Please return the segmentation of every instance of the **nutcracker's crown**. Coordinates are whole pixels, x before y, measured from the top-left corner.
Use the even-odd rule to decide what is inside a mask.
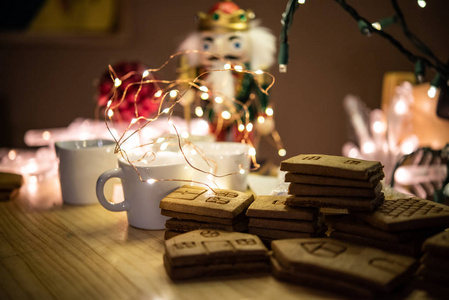
[[[213,31],[218,33],[222,32],[243,31],[248,30],[250,20],[254,19],[255,15],[251,10],[245,10],[241,9],[238,5],[231,1],[224,0],[217,3],[211,7],[208,13],[200,12],[197,15],[197,19],[200,31]]]

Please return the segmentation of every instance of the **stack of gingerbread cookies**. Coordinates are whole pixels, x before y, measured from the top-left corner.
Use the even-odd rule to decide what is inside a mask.
[[[247,209],[254,199],[253,195],[237,191],[221,189],[217,189],[213,191],[207,188],[186,185],[169,194],[160,202],[161,214],[170,217],[166,222],[165,227],[166,227],[165,238],[169,238],[181,233],[199,229],[214,229],[240,232],[247,231],[248,227],[248,219],[245,214]]]
[[[382,204],[384,200],[384,196],[382,192],[382,185],[380,181],[384,176],[382,163],[375,161],[370,161],[339,156],[311,154],[307,155],[302,154],[288,159],[281,163],[281,171],[287,171],[285,181],[290,183],[288,191],[290,197],[287,198],[286,204],[290,206],[346,209],[351,212],[356,211],[372,211],[377,207]]]
[[[423,246],[424,254],[421,259],[421,265],[418,274],[425,289],[429,291],[430,294],[434,294],[438,297],[445,298],[449,295],[449,276],[448,272],[449,268],[449,229],[429,238],[425,241]]]
[[[206,229],[202,230],[197,230],[182,234],[165,241],[164,267],[171,279],[176,280],[215,276],[262,273],[266,273],[270,270],[268,250],[257,236],[245,233],[224,231],[211,229]]]
[[[332,237],[371,246],[406,255],[415,256],[420,256],[423,242],[427,238],[445,229],[449,224],[449,207],[445,205],[424,199],[403,195],[396,195],[394,196],[386,195],[385,202],[373,212],[360,213],[339,217],[334,217],[330,223],[332,228],[330,235]]]
[[[267,242],[278,239],[310,237],[318,236],[324,233],[324,228],[317,208],[309,208],[291,207],[285,205],[287,196],[257,196],[254,201],[249,207],[246,214],[249,218],[249,232],[258,236],[264,241]]]

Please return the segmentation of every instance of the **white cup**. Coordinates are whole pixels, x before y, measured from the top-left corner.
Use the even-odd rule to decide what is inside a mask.
[[[65,204],[81,205],[97,203],[95,191],[95,186],[98,176],[106,170],[117,167],[117,159],[114,153],[115,142],[110,140],[98,139],[93,140],[61,141],[55,143],[55,148],[56,154],[59,159],[59,176],[63,201]],[[113,185],[108,185],[105,190],[105,194],[111,199],[113,190]]]
[[[193,145],[186,145],[183,149],[186,156],[191,164],[202,171],[193,170],[193,180],[210,185],[212,187],[218,186],[219,188],[243,191],[247,191],[247,180],[250,167],[249,145],[235,142],[200,142]],[[209,172],[218,176],[216,177],[212,176],[203,172]],[[198,146],[198,151],[194,150]],[[222,175],[233,174],[228,176]]]
[[[160,179],[192,180],[192,170],[186,163],[184,158],[180,153],[170,152],[160,152],[155,155],[155,160],[147,159],[151,162],[136,162],[131,164],[122,158],[118,160],[119,167],[115,169],[107,171],[100,175],[97,181],[96,191],[98,200],[102,206],[108,210],[116,212],[121,211],[126,211],[129,225],[142,229],[157,230],[165,228],[165,222],[168,218],[160,214],[159,204],[162,199],[179,187],[186,184],[186,182],[180,181],[165,181]],[[105,183],[114,177],[120,178],[123,186],[124,201],[118,203],[114,203],[107,201],[104,195],[103,190]],[[131,157],[128,158],[132,161],[138,157]],[[151,179],[157,180],[153,183]],[[142,179],[139,178],[139,173]]]

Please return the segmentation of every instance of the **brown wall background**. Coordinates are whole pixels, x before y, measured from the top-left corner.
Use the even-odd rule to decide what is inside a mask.
[[[95,88],[93,83],[109,65],[124,60],[139,60],[151,67],[160,66],[176,49],[185,36],[196,28],[192,17],[199,11],[206,11],[215,1],[207,0],[185,1],[174,0],[156,1],[132,0],[126,2],[123,8],[123,33],[116,37],[84,38],[55,38],[0,35],[0,146],[13,147],[24,147],[23,136],[27,129],[65,127],[78,117],[93,118],[95,105]],[[347,120],[342,104],[343,97],[348,93],[359,95],[371,109],[380,107],[382,76],[388,71],[413,71],[414,66],[390,44],[377,35],[366,38],[360,33],[354,20],[332,0],[308,0],[296,13],[289,37],[290,43],[290,61],[287,74],[280,74],[276,67],[271,70],[276,79],[271,98],[275,106],[275,115],[277,128],[281,135],[289,156],[305,153],[341,154],[341,147],[348,138],[346,124]],[[419,8],[414,0],[401,0],[401,5],[410,29],[428,45],[441,60],[446,61],[449,55],[449,0],[429,0],[426,9]],[[243,8],[251,8],[264,25],[279,37],[281,16],[288,1],[239,0],[238,4]],[[393,15],[393,10],[389,0],[349,1],[362,15],[372,21]],[[263,142],[258,158],[279,162],[275,149]],[[411,45],[404,40],[398,25],[386,30],[401,40],[411,50]],[[434,74],[430,70],[427,77],[430,81]]]

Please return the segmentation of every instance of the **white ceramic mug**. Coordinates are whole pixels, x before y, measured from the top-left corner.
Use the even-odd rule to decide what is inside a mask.
[[[143,161],[130,164],[129,162],[122,158],[118,159],[119,167],[115,169],[107,171],[100,175],[97,181],[96,191],[98,200],[103,207],[113,212],[126,211],[129,225],[142,229],[157,230],[165,228],[165,222],[168,218],[160,214],[159,204],[162,199],[177,188],[188,183],[181,181],[163,181],[163,179],[191,180],[192,170],[186,163],[184,158],[180,153],[170,152],[158,152],[154,159],[148,158],[149,162]],[[117,203],[110,202],[104,197],[103,188],[106,182],[113,177],[120,178],[123,186],[124,201]],[[131,162],[138,157],[129,157]],[[150,179],[161,180],[154,182]],[[142,180],[140,179],[138,174],[140,174]]]
[[[217,177],[211,176],[204,172],[193,170],[193,180],[210,185],[212,187],[216,187],[216,185],[220,188],[241,191],[247,191],[247,180],[250,167],[249,145],[235,142],[200,142],[193,145],[188,145],[184,146],[184,152],[189,161],[194,167],[206,172],[214,173]],[[235,174],[227,176],[222,175],[235,173]],[[194,150],[198,146],[198,151]]]
[[[55,143],[55,148],[56,154],[59,159],[59,176],[63,201],[65,204],[81,205],[97,203],[95,191],[95,186],[98,176],[106,170],[117,167],[117,159],[114,153],[115,142],[110,140],[98,139],[93,140],[61,141]],[[113,185],[108,185],[105,190],[105,193],[109,199],[112,197]]]

